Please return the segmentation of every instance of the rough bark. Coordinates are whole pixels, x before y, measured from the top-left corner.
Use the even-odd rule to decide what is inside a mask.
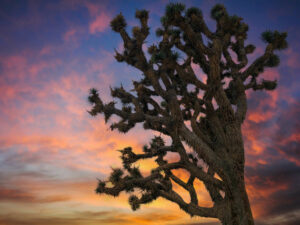
[[[91,115],[103,114],[107,123],[112,115],[118,116],[120,120],[110,125],[111,129],[126,133],[138,123],[143,123],[144,128],[159,132],[172,140],[167,146],[161,136],[156,136],[143,149],[143,153],[137,154],[129,147],[120,150],[123,168],[114,168],[108,180],[100,180],[96,192],[116,196],[123,191],[130,193],[129,202],[133,210],[160,197],[170,200],[191,216],[218,218],[225,225],[253,225],[254,222],[246,190],[244,177],[245,155],[241,126],[246,116],[247,108],[246,90],[273,90],[276,86],[276,81],[257,81],[265,67],[277,66],[280,60],[273,51],[287,48],[286,33],[268,31],[263,33],[262,37],[268,44],[264,54],[249,65],[247,55],[253,52],[255,48],[253,45],[245,45],[248,27],[240,17],[228,15],[224,5],[216,5],[211,11],[211,15],[217,24],[217,28],[213,33],[206,25],[199,9],[193,7],[186,10],[183,4],[171,4],[167,6],[165,14],[161,21],[163,26],[155,32],[161,39],[160,43],[147,47],[151,58],[147,59],[141,47],[149,34],[148,19],[148,11],[142,10],[136,12],[136,16],[140,21],[140,26],[133,28],[131,37],[125,29],[127,23],[121,13],[111,22],[112,29],[120,34],[123,40],[125,50],[121,53],[116,52],[115,58],[120,62],[125,62],[143,72],[141,81],[133,81],[134,89],[129,92],[122,87],[111,88],[111,95],[120,102],[103,103],[96,89],[91,89],[89,100],[93,106],[90,112]],[[203,182],[214,204],[212,207],[202,207],[197,197],[194,184],[197,179]],[[157,166],[148,176],[142,174],[135,163],[144,159],[154,159]],[[190,194],[190,202],[186,202],[173,188],[172,181],[183,188]],[[206,82],[201,81],[192,66],[199,66],[207,76]],[[174,174],[176,169],[185,169],[188,182]],[[168,162],[168,152],[177,153],[178,162]],[[175,49],[180,50],[185,56],[180,64],[178,54]],[[192,152],[188,152],[185,146],[189,146]],[[222,179],[217,179],[216,174]],[[138,196],[136,190],[140,190]]]

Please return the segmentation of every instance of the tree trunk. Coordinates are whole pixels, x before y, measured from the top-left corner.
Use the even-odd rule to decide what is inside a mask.
[[[254,225],[254,222],[250,205],[244,182],[243,171],[233,171],[234,173],[231,177],[231,185],[229,186],[229,190],[227,196],[225,196],[225,203],[223,207],[222,213],[219,214],[219,219],[223,225]]]

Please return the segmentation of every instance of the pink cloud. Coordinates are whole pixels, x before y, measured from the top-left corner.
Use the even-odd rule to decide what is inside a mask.
[[[75,38],[73,37],[76,35],[77,31],[75,28],[72,28],[70,29],[65,33],[64,32],[63,38],[65,41],[69,41]]]
[[[287,55],[287,59],[286,64],[291,68],[295,69],[300,68],[300,57],[299,53],[295,52],[292,48],[290,48],[286,50],[285,53]]]
[[[44,157],[41,161],[45,160],[49,163],[55,163],[59,166],[63,159],[67,162],[62,166],[85,171],[102,171],[109,174],[111,165],[120,165],[119,154],[116,150],[130,145],[136,148],[141,148],[140,139],[136,139],[138,132],[134,132],[127,136],[109,130],[109,125],[104,124],[102,117],[93,118],[86,112],[89,108],[87,101],[88,90],[92,87],[99,88],[103,94],[104,101],[108,101],[109,86],[114,83],[113,75],[103,72],[112,59],[107,58],[100,63],[98,59],[90,59],[85,62],[87,69],[84,74],[80,74],[72,66],[78,62],[72,61],[66,66],[64,73],[60,76],[49,80],[46,69],[56,70],[60,63],[55,60],[46,61],[41,59],[32,63],[27,56],[18,55],[7,58],[3,62],[4,74],[0,80],[0,86],[4,94],[0,96],[0,100],[5,106],[2,111],[5,115],[1,120],[2,127],[0,131],[2,135],[0,139],[0,146],[5,149],[10,148],[18,149],[19,153],[27,155],[43,153]],[[7,83],[7,78],[15,80]],[[18,101],[20,104],[11,104]],[[140,134],[141,139],[144,139]]]
[[[261,78],[269,80],[278,80],[280,77],[280,75],[277,69],[269,68],[267,69],[266,69],[264,73],[261,76]]]
[[[101,12],[100,14],[96,16],[94,20],[91,22],[89,26],[89,30],[91,34],[94,34],[98,32],[102,32],[106,30],[109,26],[109,25],[111,18],[111,17],[104,12]]]
[[[62,38],[63,39],[65,43],[60,47],[64,48],[68,48],[69,46],[73,49],[80,46],[82,40],[87,38],[88,34],[87,27],[81,26],[82,25],[73,24],[67,29],[65,33],[63,33]],[[69,43],[71,43],[71,45],[66,45]],[[56,47],[57,49],[57,46]]]
[[[110,20],[111,22],[111,17],[107,11],[107,10],[103,5],[92,3],[94,2],[85,2],[84,4],[88,11],[92,19],[89,25],[89,30],[91,34],[94,34],[98,32],[102,32],[106,30],[109,26]]]
[[[96,16],[99,12],[101,10],[101,6],[98,4],[96,4],[91,2],[85,1],[84,4],[85,6],[88,10],[91,16]]]

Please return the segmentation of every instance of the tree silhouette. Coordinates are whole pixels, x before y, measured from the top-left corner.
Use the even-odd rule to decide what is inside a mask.
[[[166,7],[165,14],[161,19],[162,27],[155,32],[161,39],[158,44],[154,44],[148,47],[148,58],[142,48],[149,33],[148,20],[148,10],[137,10],[135,16],[140,22],[140,26],[133,27],[131,37],[126,30],[126,21],[121,13],[111,21],[111,28],[122,36],[125,50],[121,53],[116,51],[115,59],[119,62],[124,62],[142,71],[142,80],[133,81],[134,90],[126,91],[122,86],[110,89],[112,97],[120,100],[119,105],[114,101],[104,104],[95,88],[90,90],[89,100],[92,104],[91,115],[104,114],[106,123],[113,114],[121,119],[110,125],[110,129],[126,133],[138,123],[143,123],[143,128],[159,132],[171,140],[168,145],[161,136],[154,136],[149,145],[145,145],[141,154],[135,153],[130,146],[120,150],[123,168],[115,168],[105,182],[100,179],[96,193],[117,196],[123,191],[130,193],[129,202],[133,210],[137,210],[141,204],[149,203],[160,197],[164,198],[175,203],[189,215],[194,216],[218,218],[225,225],[250,225],[254,223],[244,181],[244,171],[245,155],[241,129],[247,110],[246,90],[272,90],[276,88],[276,81],[258,80],[259,75],[268,67],[276,67],[279,63],[279,57],[273,52],[287,47],[286,34],[275,31],[267,31],[262,34],[262,38],[267,44],[264,53],[249,65],[247,55],[254,52],[255,46],[251,44],[246,45],[248,26],[237,15],[230,16],[223,5],[217,4],[211,9],[211,16],[216,22],[216,32],[211,31],[205,23],[201,12],[198,8],[192,7],[185,10],[185,5],[178,3],[171,3]],[[198,201],[195,185],[196,180],[203,182],[214,204],[210,207],[202,207]],[[153,158],[158,166],[146,175],[142,174],[136,165],[136,161]],[[175,183],[185,189],[190,194],[190,201],[186,201],[174,189]],[[187,182],[173,173],[178,169],[184,169],[188,175]],[[206,81],[201,81],[194,70],[195,66],[201,68],[206,77]],[[169,152],[178,154],[178,161],[172,162],[168,159]]]

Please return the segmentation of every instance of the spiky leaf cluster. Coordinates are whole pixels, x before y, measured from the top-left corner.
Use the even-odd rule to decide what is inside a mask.
[[[267,43],[273,44],[274,48],[279,50],[284,49],[288,47],[286,39],[287,37],[287,33],[285,32],[271,31],[269,30],[262,33],[262,39]]]
[[[165,11],[165,16],[169,19],[167,20],[171,20],[174,19],[174,15],[175,17],[178,13],[179,14],[184,11],[185,7],[185,5],[181,3],[172,3],[168,4]]]
[[[111,21],[110,25],[113,31],[114,30],[115,32],[119,32],[127,26],[124,16],[121,13],[119,14]]]
[[[228,15],[226,10],[224,6],[225,5],[220,4],[218,4],[214,6],[211,10],[211,17],[216,20],[219,20],[220,18]]]
[[[137,10],[135,14],[135,17],[139,19],[144,20],[142,19],[148,20],[149,16],[149,11],[145,10]]]
[[[122,176],[124,173],[122,170],[123,169],[115,168],[114,168],[109,178],[109,180],[112,184],[116,184],[121,180]]]

